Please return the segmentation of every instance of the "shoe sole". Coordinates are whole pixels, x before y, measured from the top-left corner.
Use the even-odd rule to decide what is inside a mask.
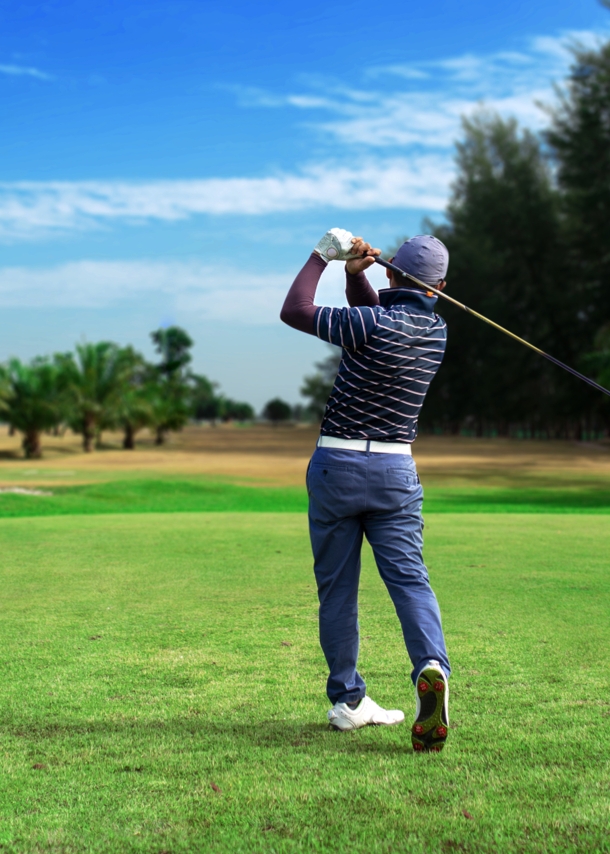
[[[364,728],[368,726],[376,726],[373,724],[364,724],[358,727],[349,727],[343,728],[333,724],[329,723],[328,729],[337,732],[353,732],[359,729]]]
[[[402,720],[389,723],[369,722],[356,727],[347,727],[343,728],[329,722],[328,726],[329,730],[340,732],[350,732],[355,731],[358,729],[369,727],[387,727],[399,725],[404,722],[404,717]]]
[[[338,726],[331,723],[327,724],[329,729],[337,732],[352,732],[364,728],[369,727],[392,726],[397,724],[383,724],[372,722],[355,727],[349,727],[343,728]]]
[[[416,688],[420,703],[420,713],[412,728],[412,742],[413,750],[417,752],[439,752],[443,749],[448,733],[448,723],[443,720],[443,711],[447,687],[446,683],[437,669],[433,667],[424,669],[419,675]]]

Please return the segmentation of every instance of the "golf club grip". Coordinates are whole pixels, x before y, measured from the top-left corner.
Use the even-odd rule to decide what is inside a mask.
[[[421,288],[438,296],[450,302],[466,312],[479,319],[530,349],[595,389],[610,397],[610,391],[606,388],[525,340],[486,317],[446,294],[442,291],[419,280],[401,269],[395,265],[376,256],[374,259],[376,263],[408,279]]]

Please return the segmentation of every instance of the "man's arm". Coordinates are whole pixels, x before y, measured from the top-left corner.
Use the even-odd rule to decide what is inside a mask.
[[[374,258],[381,254],[379,249],[374,249],[359,236],[353,239],[353,254],[358,257],[346,261],[346,295],[348,303],[351,307],[360,306],[374,307],[379,304],[379,297],[368,281],[364,271],[374,263]]]
[[[347,260],[346,269],[354,281],[354,287],[347,296],[351,305],[371,306],[379,303],[377,295],[362,272],[374,262],[374,256],[380,254],[380,250],[374,249],[360,237],[354,237],[348,232],[341,229],[332,229],[319,241],[312,254],[292,284],[280,313],[281,320],[297,330],[312,334],[318,334],[314,328],[316,313],[318,308],[314,303],[317,286],[322,273],[330,260]],[[357,302],[358,295],[362,296],[363,302]],[[354,301],[349,297],[353,290]]]
[[[285,299],[279,318],[288,325],[300,331],[315,335],[314,321],[317,308],[314,303],[315,295],[320,278],[326,266],[326,262],[314,251],[295,279]]]
[[[379,297],[377,293],[370,284],[364,272],[360,272],[355,274],[350,273],[346,264],[346,296],[348,303],[351,307],[358,306],[366,306],[373,307],[380,304]]]

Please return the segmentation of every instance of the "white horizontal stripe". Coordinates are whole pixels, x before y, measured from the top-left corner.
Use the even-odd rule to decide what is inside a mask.
[[[340,417],[344,418],[357,424],[361,427],[363,426],[361,421],[358,421],[352,418],[343,412],[341,412]],[[386,436],[391,434],[386,431],[382,430],[382,428],[376,427],[377,431],[384,433]],[[338,427],[340,426],[335,422],[331,422],[336,424],[334,425]],[[366,435],[363,430],[359,431]],[[328,420],[331,420],[329,416]],[[329,401],[333,398],[331,397]],[[394,426],[396,425],[391,425]]]
[[[375,411],[371,412],[362,411],[351,402],[354,399],[366,406],[367,402],[353,396],[349,396],[343,405],[347,408],[358,412],[363,415],[367,416],[368,423],[373,423],[377,420],[381,420],[386,422],[396,428],[400,428],[400,424],[406,420],[417,419],[421,409],[421,405],[416,406],[417,412],[410,414],[396,410],[388,406],[382,408],[389,413],[395,414],[399,417],[399,421],[392,420],[379,414],[377,406]]]
[[[422,326],[416,324],[398,317],[393,316],[387,313],[385,313],[380,316],[386,318],[393,323],[398,323],[416,330],[429,330],[434,327],[434,323]],[[379,323],[380,327],[382,325]]]
[[[426,336],[421,334],[415,335],[410,335],[397,329],[392,329],[381,324],[378,324],[377,328],[385,330],[392,333],[392,335],[399,335],[413,340],[417,340],[423,342],[427,342],[431,341],[436,342],[446,342],[446,337],[444,336],[439,338]],[[382,336],[377,334],[371,337],[381,340],[392,340],[387,336]],[[434,330],[432,331],[436,332],[439,330]]]
[[[382,398],[378,397],[367,400],[347,392],[342,392],[337,388],[337,392],[346,396],[345,405],[351,405],[350,400],[356,400],[364,405],[370,406],[373,408],[370,414],[377,417],[376,410],[383,409],[403,417],[408,417],[407,414],[387,405],[384,400],[388,398],[397,402],[403,406],[408,406],[420,411],[422,407],[422,402],[413,403],[395,398],[385,394]]]
[[[385,388],[381,387],[382,388],[376,388],[372,394],[373,399],[377,400],[383,397],[387,397],[400,403],[402,403],[404,399],[395,397],[388,392]],[[393,390],[397,388],[406,395],[413,394],[418,396],[425,397],[426,392],[417,392],[413,390],[405,390],[398,386],[393,386],[389,387]],[[352,387],[361,392],[367,390],[350,382],[339,373],[336,379],[347,383]],[[359,375],[344,366],[347,370],[357,378],[362,379]]]
[[[389,400],[394,400],[398,403],[406,403],[413,394],[422,399],[413,404],[409,403],[409,406],[414,405],[421,407],[428,391],[413,391],[413,389],[404,389],[399,386],[387,386],[394,392],[402,393],[405,397],[396,397],[396,394],[392,394],[388,391],[384,391],[379,394],[371,394],[369,400],[373,403],[377,401],[383,402],[386,398]],[[351,382],[345,376],[337,376],[337,383],[345,383],[352,388],[356,389],[360,394],[366,394],[366,388]],[[348,394],[347,389],[340,388],[344,394]],[[355,373],[354,377],[359,377]],[[430,385],[431,381],[426,384]]]
[[[418,354],[412,356],[402,355],[402,353],[392,349],[382,349],[374,347],[370,344],[366,344],[365,347],[372,350],[377,353],[390,355],[393,357],[409,361],[422,360],[426,358],[422,355]],[[444,355],[445,350],[440,350],[424,347],[411,346],[406,348],[399,347],[399,351],[405,349],[409,351],[416,350],[420,350],[426,353],[440,353]],[[436,363],[440,365],[442,359]]]
[[[361,367],[377,374],[387,379],[398,379],[403,376],[408,372],[415,371],[435,375],[437,371],[432,371],[416,366],[400,366],[396,372],[392,375],[386,374],[364,365],[359,362],[350,354],[350,359]],[[374,359],[366,354],[362,354],[364,358],[366,358],[375,363],[387,367],[387,363]],[[410,382],[415,382],[420,381],[405,376],[405,379]]]
[[[437,370],[438,368],[442,362],[442,359],[441,361],[437,361],[432,359],[427,359],[426,357],[422,356],[421,355],[420,360],[437,366]]]
[[[387,346],[381,352],[391,353],[397,355],[405,351],[422,351],[425,353],[440,353],[444,355],[445,351],[445,348],[439,349],[428,346],[422,346],[418,344],[414,344],[404,345],[375,335],[371,337],[375,339],[375,340],[384,342]]]
[[[339,430],[346,429],[341,425],[334,421],[333,420],[330,416],[325,414],[324,421],[328,421],[334,425]],[[357,432],[361,433],[366,439],[366,433],[362,430],[361,429],[357,431]],[[360,422],[356,422],[354,423],[358,423]],[[354,419],[349,419],[352,420]]]
[[[427,320],[431,323],[435,323],[441,321],[446,327],[446,322],[442,318],[435,314],[420,315],[420,314],[410,312],[399,309],[391,308],[382,309],[383,312],[389,314],[391,312],[395,314],[402,314],[409,317],[413,317],[419,319],[423,319]]]
[[[379,323],[377,328],[385,330],[395,335],[399,335],[414,340],[423,340],[427,337],[421,334],[410,335],[397,329],[383,325],[382,323]],[[384,338],[386,339],[390,336],[385,336],[375,335],[374,338]]]
[[[425,381],[405,376],[407,372],[420,370],[418,367],[412,366],[405,366],[400,368],[400,373],[395,372],[391,374],[384,373],[373,368],[367,365],[364,365],[356,359],[354,355],[350,353],[349,355],[349,360],[356,363],[357,365],[365,370],[387,379],[396,380],[403,378],[408,382],[413,382],[422,383]],[[372,361],[376,361],[367,356],[363,354],[363,358],[368,358]],[[421,369],[425,373],[437,373]],[[347,360],[344,359],[344,365]],[[430,381],[425,384],[429,385]]]
[[[369,419],[376,419],[384,421],[394,427],[398,428],[399,424],[389,419],[382,416],[377,412],[366,412],[361,410],[351,402],[354,399],[367,406],[369,402],[351,395],[345,402],[341,402],[342,405],[350,408]],[[402,412],[395,410],[390,407],[385,406],[384,409],[399,416],[400,419],[417,417],[417,414],[413,416],[409,416]],[[329,400],[334,399],[337,404],[341,404],[332,394]],[[421,405],[415,405],[419,412]]]
[[[356,359],[354,355],[350,353],[349,355],[349,359],[365,370],[387,379],[396,379],[396,373],[390,375],[376,370],[368,365],[364,365]],[[364,358],[369,358],[364,354],[362,354]],[[344,363],[346,361],[344,358]],[[372,359],[369,361],[373,361]]]
[[[333,411],[337,417],[341,417],[349,412],[358,413],[360,419],[360,423],[367,426],[376,425],[380,426],[380,422],[391,425],[394,429],[398,429],[404,426],[408,426],[409,422],[416,421],[420,414],[421,407],[412,413],[405,413],[396,411],[389,407],[384,407],[385,415],[381,415],[379,409],[374,413],[369,413],[350,402],[353,398],[349,397],[342,405],[340,400],[333,407]],[[396,420],[391,416],[397,415]],[[341,411],[339,411],[339,405],[341,405]]]
[[[412,362],[421,361],[427,361],[440,367],[441,361],[428,360],[421,356],[415,356],[411,357],[398,355],[400,354],[391,353],[392,357],[406,361]],[[364,345],[368,348],[379,354],[384,354],[384,351],[374,348],[370,345]],[[387,368],[387,361],[385,362],[381,360],[370,357],[372,361],[381,364],[385,364]],[[412,369],[413,366],[400,367],[400,371]],[[423,367],[421,370],[424,371]]]

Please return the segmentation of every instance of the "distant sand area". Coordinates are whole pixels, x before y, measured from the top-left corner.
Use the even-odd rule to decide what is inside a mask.
[[[236,482],[272,485],[301,485],[318,433],[316,428],[301,426],[189,426],[180,433],[170,435],[166,446],[155,447],[148,433],[142,433],[134,451],[123,451],[119,434],[106,433],[103,437],[103,448],[87,455],[82,452],[79,437],[66,433],[64,437],[43,436],[43,460],[26,461],[22,458],[19,436],[10,437],[4,425],[0,429],[0,488],[18,485],[39,486],[85,483],[101,480],[143,476],[200,476],[229,478]],[[582,443],[562,441],[517,440],[422,436],[414,443],[413,452],[424,484],[455,484],[473,482],[502,485],[577,485],[603,481],[610,478],[610,442]]]

